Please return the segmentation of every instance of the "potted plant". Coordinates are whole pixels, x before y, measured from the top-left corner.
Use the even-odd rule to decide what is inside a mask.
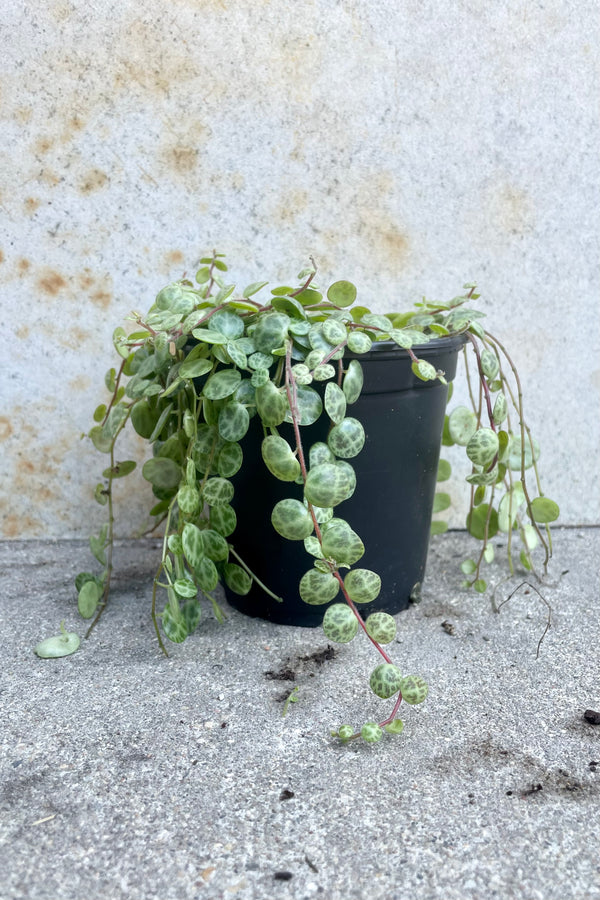
[[[441,444],[462,444],[471,463],[468,529],[482,544],[478,557],[462,563],[468,584],[481,593],[486,587],[482,568],[493,556],[492,538],[500,530],[508,536],[508,564],[512,572],[516,544],[524,568],[534,569],[534,548],[541,545],[543,569],[551,552],[548,524],[558,516],[558,506],[542,494],[537,469],[538,448],[524,420],[518,372],[500,341],[483,329],[474,284],[449,302],[421,301],[408,311],[379,315],[356,303],[356,287],[340,280],[323,292],[316,285],[315,263],[298,275],[299,283],[267,289],[267,282],[253,283],[240,292],[226,282],[227,265],[220,253],[203,258],[194,282],[184,278],[162,289],[147,314],[133,313],[133,333],[117,328],[112,338],[121,363],[104,378],[111,399],[97,408],[89,438],[108,461],[94,498],[107,508],[107,521],[89,545],[103,571],[77,575],[78,611],[95,626],[108,602],[112,570],[115,482],[135,469],[135,461],[117,459],[118,438],[129,423],[148,443],[149,457],[141,468],[156,498],[149,514],[165,533],[153,586],[151,614],[160,647],[185,640],[199,625],[202,598],[208,598],[219,621],[224,617],[213,591],[221,581],[233,603],[248,612],[281,621],[312,624],[317,615],[329,640],[348,643],[360,630],[381,657],[369,680],[375,695],[394,701],[390,714],[382,722],[368,722],[359,730],[343,724],[336,733],[343,742],[359,737],[371,743],[404,728],[397,714],[401,702],[423,702],[428,687],[418,675],[402,675],[385,648],[395,637],[394,613],[418,595],[424,569],[432,510],[446,508],[450,497],[435,493],[436,478],[448,478],[449,464],[438,459]],[[444,415],[458,354],[463,347],[476,361],[470,384],[473,409],[460,407]],[[535,492],[527,482],[528,471],[535,474]],[[380,555],[371,555],[369,531]],[[382,461],[381,450],[391,456],[391,465]],[[270,532],[280,544],[269,546]],[[372,393],[374,405],[361,401]]]

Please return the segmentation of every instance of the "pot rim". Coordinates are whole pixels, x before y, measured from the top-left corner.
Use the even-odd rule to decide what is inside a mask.
[[[468,339],[464,332],[445,336],[434,337],[428,343],[412,345],[411,349],[417,356],[423,357],[458,349],[466,343]],[[372,353],[379,355],[388,354],[394,355],[401,354],[408,355],[406,349],[400,347],[392,340],[373,341],[371,348],[365,353],[359,354],[346,350],[344,357],[364,358]]]

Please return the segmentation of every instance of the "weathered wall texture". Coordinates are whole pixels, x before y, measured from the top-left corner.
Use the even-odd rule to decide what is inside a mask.
[[[563,522],[597,522],[600,389],[598,283],[598,17],[596,0],[491,3],[420,0],[153,0],[7,0],[1,15],[1,248],[2,406],[0,411],[2,534],[5,538],[85,536],[101,514],[90,498],[104,461],[79,435],[91,426],[91,412],[103,396],[102,375],[112,363],[109,336],[132,308],[146,308],[161,285],[193,270],[201,252],[214,246],[227,253],[238,281],[289,279],[314,253],[324,280],[345,277],[356,281],[363,299],[382,311],[420,297],[451,298],[467,279],[480,281],[492,330],[503,336],[523,372],[530,420],[542,446],[546,489],[563,507]],[[120,534],[130,535],[144,523],[148,487],[134,474],[138,494],[121,509]]]

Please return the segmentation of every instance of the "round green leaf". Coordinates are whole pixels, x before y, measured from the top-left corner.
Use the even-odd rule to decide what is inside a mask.
[[[474,412],[465,407],[460,406],[455,408],[449,416],[448,425],[448,429],[451,440],[455,443],[461,446],[466,446],[477,428],[477,418]]]
[[[223,309],[213,314],[210,319],[210,326],[225,336],[230,340],[234,340],[242,336],[244,332],[244,323],[242,319],[231,310]]]
[[[326,610],[322,625],[324,633],[328,639],[337,643],[348,643],[355,637],[358,631],[359,625],[357,618],[351,608],[345,603],[335,603]]]
[[[444,521],[432,521],[430,527],[430,531],[431,535],[436,535],[444,533],[448,530],[448,523]]]
[[[252,586],[252,580],[248,574],[240,565],[229,563],[224,566],[224,576],[227,586],[235,593],[239,595],[244,595],[248,594]]]
[[[452,470],[451,465],[448,461],[444,459],[440,459],[438,466],[437,477],[437,481],[440,482],[446,481],[450,478]]]
[[[116,478],[124,477],[132,472],[136,467],[136,462],[132,460],[127,460],[120,462],[116,462],[113,467],[103,471],[102,476],[108,479],[109,477]]]
[[[481,354],[481,367],[483,372],[487,379],[494,379],[499,371],[499,364],[498,359],[495,353],[488,349],[484,349]]]
[[[186,379],[190,379],[200,377],[208,373],[213,368],[213,364],[211,360],[202,358],[186,358],[179,369],[179,376]]]
[[[220,434],[223,439],[229,442],[236,442],[242,439],[247,432],[249,424],[249,413],[245,406],[236,401],[230,401],[220,410],[218,418],[218,429]]]
[[[325,442],[316,442],[310,447],[309,454],[309,464],[311,469],[323,463],[335,463],[335,457]]]
[[[132,409],[130,419],[134,429],[142,438],[149,439],[158,420],[159,414],[157,410],[151,408],[148,400],[144,399],[136,402]]]
[[[494,404],[492,416],[494,423],[499,426],[506,419],[508,407],[506,398],[503,392],[500,392],[496,397]]]
[[[309,367],[302,363],[293,366],[292,371],[293,377],[297,384],[310,384],[312,381],[312,376]]]
[[[201,617],[201,609],[200,605],[196,599],[190,598],[183,606],[181,612],[182,618],[185,624],[188,636],[194,632],[198,625]]]
[[[174,460],[164,457],[156,457],[146,461],[142,468],[142,476],[155,487],[164,490],[171,490],[177,487],[181,480],[182,474],[181,468]]]
[[[165,310],[182,315],[188,315],[194,308],[198,300],[198,296],[183,285],[179,283],[175,282],[163,288],[157,296],[155,302],[158,309]]]
[[[277,435],[270,435],[264,438],[261,447],[262,456],[266,466],[273,475],[281,481],[292,482],[296,481],[301,472],[300,464],[287,441]]]
[[[171,642],[178,643],[182,643],[188,636],[187,624],[179,608],[175,613],[169,602],[164,609],[161,617],[163,629],[166,636]]]
[[[340,307],[350,307],[354,302],[357,295],[357,290],[353,283],[344,280],[340,280],[332,284],[327,291],[327,296],[330,302]]]
[[[411,368],[414,374],[421,380],[425,381],[434,380],[437,376],[437,372],[434,366],[424,359],[419,359],[412,363]]]
[[[466,452],[469,459],[476,465],[484,467],[491,463],[494,458],[497,454],[499,449],[499,442],[497,434],[490,428],[482,427],[477,430],[470,438],[466,447]]]
[[[346,459],[355,457],[363,448],[365,441],[365,433],[362,424],[356,419],[351,417],[347,417],[333,427],[329,433],[327,442],[329,447],[336,456]]]
[[[198,567],[204,556],[203,536],[201,531],[195,524],[188,523],[184,526],[181,537],[182,543],[182,549],[189,564],[194,570]]]
[[[387,699],[397,694],[400,689],[403,680],[400,669],[396,666],[390,663],[381,663],[372,672],[370,678],[370,688],[377,696],[383,699]]]
[[[34,649],[37,656],[44,659],[64,657],[76,652],[80,645],[80,638],[76,633],[63,631],[61,634],[45,639],[38,643]]]
[[[421,676],[410,675],[401,679],[400,689],[402,693],[402,697],[404,701],[411,705],[415,705],[424,702],[428,694],[428,688],[427,684]]]
[[[195,487],[185,484],[180,487],[177,494],[177,502],[181,513],[185,516],[192,516],[198,511],[200,504],[200,496],[199,492]]]
[[[209,519],[210,527],[218,532],[225,537],[230,536],[235,530],[237,523],[237,517],[235,511],[229,504],[210,508]]]
[[[363,542],[360,538],[345,521],[339,520],[330,524],[323,530],[322,543],[322,550],[325,557],[335,560],[337,564],[354,565],[364,554],[365,550]]]
[[[323,405],[320,395],[313,388],[301,385],[298,385],[296,393],[296,402],[299,415],[299,424],[302,426],[307,426],[312,424],[318,420],[322,413]],[[286,413],[285,420],[292,423],[292,414],[290,409],[286,407]]]
[[[335,598],[339,590],[339,583],[335,577],[331,574],[320,572],[315,569],[311,569],[302,576],[299,587],[300,596],[303,601],[311,605],[321,605],[329,602]]]
[[[349,481],[349,486],[348,491],[343,500],[349,499],[353,494],[355,490],[357,481],[355,472],[351,464],[343,460],[336,460],[335,466],[346,475]]]
[[[229,546],[226,540],[218,531],[209,528],[202,531],[204,553],[210,559],[216,562],[227,560],[229,555]]]
[[[275,427],[281,424],[286,417],[286,413],[289,411],[286,398],[269,379],[265,384],[256,388],[255,396],[257,409],[259,415],[263,423],[269,427]]]
[[[536,497],[531,504],[531,511],[534,521],[545,524],[555,521],[559,515],[559,508],[557,504],[549,498],[543,497]]]
[[[241,368],[247,368],[247,357],[236,341],[229,341],[226,346],[226,350],[229,357],[235,365]]]
[[[213,561],[207,555],[200,560],[198,565],[194,567],[194,573],[198,584],[201,590],[205,592],[209,592],[215,589],[219,581],[219,576],[218,571]]]
[[[357,360],[349,360],[348,367],[343,381],[342,388],[348,404],[354,403],[360,395],[363,386],[364,378],[362,368],[360,364]]]
[[[226,443],[219,452],[217,459],[217,470],[219,475],[224,478],[229,478],[236,474],[241,468],[243,461],[243,452],[239,443]]]
[[[362,726],[360,734],[363,740],[368,743],[375,743],[381,740],[383,733],[382,729],[376,722],[367,722]]]
[[[404,724],[402,720],[397,718],[383,727],[385,731],[391,734],[401,734],[404,729]]]
[[[335,368],[330,364],[321,364],[314,369],[313,376],[315,381],[320,382],[326,381],[334,377],[336,373]]]
[[[228,369],[224,369],[215,373],[208,378],[203,389],[203,395],[211,400],[219,400],[231,396],[237,389],[241,381],[241,374],[238,370]]]
[[[262,353],[267,354],[280,347],[284,344],[287,337],[290,320],[286,314],[279,312],[274,312],[262,316],[258,322],[252,336],[257,350]]]
[[[486,523],[488,520],[488,512],[489,508],[488,504],[480,504],[470,511],[467,517],[466,525],[470,534],[479,540],[484,540]],[[488,539],[494,537],[498,531],[498,516],[496,511],[493,507],[489,512],[489,521],[487,535]]]
[[[380,644],[387,644],[395,639],[397,628],[394,618],[390,614],[383,612],[375,612],[368,616],[365,622],[367,632],[371,638]]]
[[[372,343],[372,338],[364,332],[356,331],[352,330],[348,336],[348,348],[353,352],[359,354],[367,353],[371,349]]]
[[[322,323],[322,334],[330,345],[335,346],[346,341],[347,337],[347,330],[344,323],[336,319],[328,319]]]
[[[213,477],[208,479],[205,485],[203,494],[206,502],[212,507],[228,505],[232,499],[234,494],[234,488],[230,481],[222,477]]]
[[[312,533],[314,526],[312,518],[307,508],[298,500],[289,498],[279,501],[275,506],[271,515],[271,522],[276,532],[288,540],[303,540]]]
[[[326,385],[324,400],[325,409],[331,420],[336,424],[341,423],[345,416],[347,405],[346,397],[342,389],[335,382],[331,382]]]
[[[305,496],[309,503],[319,507],[331,508],[346,499],[351,483],[348,473],[333,463],[323,463],[309,470],[305,485]]]
[[[367,569],[352,569],[347,574],[344,580],[344,585],[350,599],[357,603],[368,603],[373,601],[379,595],[381,588],[381,580],[379,574]]]
[[[85,620],[93,617],[96,611],[99,599],[102,593],[101,589],[95,581],[87,581],[82,586],[78,595],[78,610],[80,614]]]
[[[274,357],[270,354],[266,354],[261,352],[253,352],[248,359],[248,367],[256,372],[264,370],[268,371],[274,361]],[[253,383],[255,387],[259,386],[253,378]]]
[[[513,471],[521,471],[521,440],[520,436],[511,436],[508,453],[508,467]],[[538,443],[533,438],[533,452],[532,445],[527,435],[525,438],[525,452],[524,450],[525,469],[530,468],[539,457],[540,453],[540,449]]]
[[[196,597],[198,593],[198,587],[188,578],[180,578],[175,581],[173,586],[179,597],[186,599]]]

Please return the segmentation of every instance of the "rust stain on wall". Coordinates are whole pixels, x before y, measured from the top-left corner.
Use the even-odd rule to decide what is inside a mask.
[[[54,140],[47,136],[44,136],[37,139],[34,143],[33,148],[33,152],[35,156],[42,156],[47,154],[51,150],[54,145]]]
[[[181,145],[177,145],[164,152],[164,159],[168,167],[178,175],[185,175],[192,171],[196,168],[199,152],[197,148]]]
[[[28,272],[31,266],[30,261],[25,258],[20,258],[17,262],[17,272],[19,277],[24,277]]]
[[[38,535],[42,533],[43,527],[42,522],[33,518],[29,515],[19,516],[15,514],[9,514],[3,519],[1,527],[2,538],[13,539],[21,537],[25,537],[29,538],[33,535]]]
[[[6,416],[0,416],[0,441],[2,442],[6,440],[13,434],[13,430],[12,425],[10,419]]]
[[[5,262],[5,257],[4,253],[0,248],[0,264]]]
[[[167,272],[170,272],[174,267],[183,265],[185,260],[184,254],[179,250],[174,250],[166,253],[165,258],[165,267]]]
[[[92,338],[92,333],[77,326],[70,328],[68,333],[69,345],[72,346],[77,346]]]
[[[295,189],[281,199],[274,212],[276,218],[283,224],[293,223],[297,215],[308,207],[309,199],[309,193],[305,190]]]
[[[98,290],[90,294],[90,299],[93,304],[105,310],[109,308],[112,300],[112,294],[108,292],[102,290]]]
[[[14,118],[17,123],[23,125],[28,124],[31,120],[33,113],[32,107],[20,107],[15,110],[14,114]]]
[[[498,225],[507,232],[514,235],[524,234],[534,228],[534,213],[531,199],[525,191],[507,183],[501,187],[497,194],[493,205],[497,215]]]
[[[108,183],[109,179],[107,174],[101,170],[97,169],[91,169],[86,175],[79,185],[79,189],[82,194],[86,195],[102,188]]]
[[[62,328],[57,330],[47,329],[54,337],[55,341],[61,346],[67,349],[79,349],[81,345],[92,338],[92,333],[75,325],[66,332]]]
[[[67,282],[65,278],[57,272],[48,268],[37,280],[37,287],[45,294],[53,297],[57,296],[60,291],[67,287]]]
[[[84,375],[85,376],[78,376],[69,380],[68,385],[69,391],[80,392],[87,390],[90,386],[92,382],[88,376]]]
[[[37,198],[31,197],[27,197],[24,201],[24,208],[26,213],[30,215],[34,214],[37,210],[41,204],[41,200]]]
[[[29,327],[27,325],[23,325],[16,329],[15,333],[16,337],[20,340],[25,340],[29,337],[30,331]]]

